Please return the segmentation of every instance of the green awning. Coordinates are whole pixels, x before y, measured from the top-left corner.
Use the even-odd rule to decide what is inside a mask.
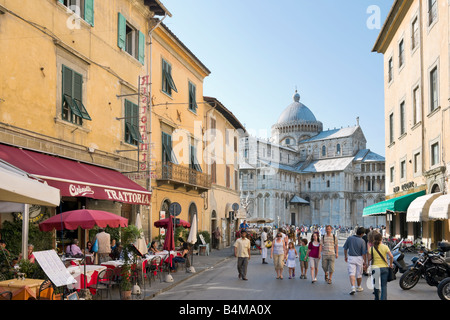
[[[363,217],[374,215],[384,215],[387,211],[396,212],[406,212],[411,202],[418,197],[426,194],[425,190],[419,192],[413,193],[383,201],[367,207],[363,211]]]

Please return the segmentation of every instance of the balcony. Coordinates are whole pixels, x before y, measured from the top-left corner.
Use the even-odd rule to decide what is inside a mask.
[[[172,184],[175,190],[180,187],[185,187],[186,191],[197,190],[200,194],[211,189],[211,176],[207,174],[197,171],[188,167],[177,164],[174,164],[170,162],[158,162],[156,168],[156,181],[158,186],[166,184]]]

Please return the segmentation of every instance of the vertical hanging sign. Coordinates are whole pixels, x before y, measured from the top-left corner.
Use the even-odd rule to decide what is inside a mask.
[[[149,79],[149,75],[145,75],[147,76],[140,77],[139,86],[139,133],[141,138],[141,142],[139,148],[139,170],[144,171],[149,171],[149,142],[147,132],[147,124],[148,120],[147,113],[147,108],[149,96],[148,95]]]

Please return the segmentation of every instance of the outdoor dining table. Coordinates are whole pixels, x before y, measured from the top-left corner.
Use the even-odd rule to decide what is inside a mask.
[[[38,295],[40,286],[44,281],[43,279],[36,279],[26,278],[24,279],[15,279],[5,280],[0,282],[0,292],[7,291],[11,291],[13,295],[11,300],[27,300],[30,298],[36,299]],[[50,300],[53,294],[53,289],[51,287],[41,292],[41,297],[44,297]]]
[[[84,269],[84,264],[79,266],[71,266],[67,267],[68,272],[72,275],[77,282],[71,285],[68,285],[69,288],[79,290],[84,288],[84,282],[85,278]],[[88,288],[96,283],[97,283],[98,276],[100,272],[106,269],[106,266],[96,265],[86,265],[86,287]]]

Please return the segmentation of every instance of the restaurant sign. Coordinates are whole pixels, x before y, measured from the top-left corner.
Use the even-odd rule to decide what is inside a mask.
[[[61,191],[61,196],[84,197],[101,200],[107,200],[140,205],[149,205],[151,192],[121,188],[113,188],[112,186],[92,185],[65,183],[49,180],[48,183],[53,186],[59,188]]]

